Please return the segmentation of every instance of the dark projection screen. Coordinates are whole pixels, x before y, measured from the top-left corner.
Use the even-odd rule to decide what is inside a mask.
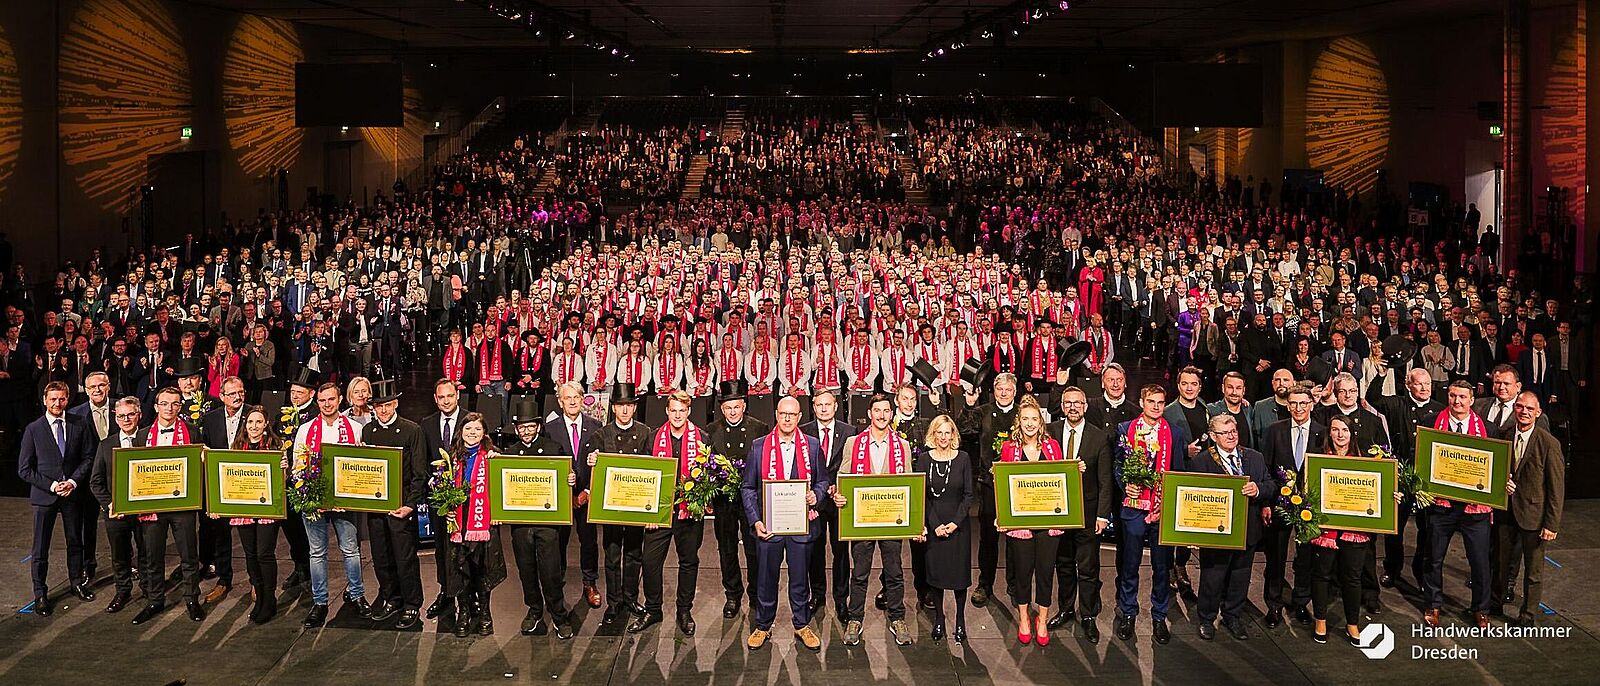
[[[1263,117],[1263,71],[1257,64],[1158,63],[1155,68],[1153,112],[1156,125],[1162,127],[1233,127],[1250,128],[1262,126]]]
[[[403,90],[401,64],[392,62],[343,64],[296,63],[296,127],[330,126],[398,127],[403,125]]]

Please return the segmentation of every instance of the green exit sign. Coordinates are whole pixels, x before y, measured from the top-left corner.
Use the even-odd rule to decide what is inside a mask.
[[[1501,136],[1503,133],[1503,129],[1501,125],[1497,124],[1489,125],[1489,134],[1492,136]]]
[[[180,128],[180,138],[186,140],[192,138],[194,131],[193,126],[185,126]]]

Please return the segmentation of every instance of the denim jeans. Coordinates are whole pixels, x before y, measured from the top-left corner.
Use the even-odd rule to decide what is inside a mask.
[[[306,519],[305,524],[309,543],[312,601],[318,605],[328,605],[328,536],[330,527],[337,538],[339,550],[344,563],[347,585],[344,597],[349,600],[364,597],[364,591],[359,543],[354,514],[326,512],[316,520]]]

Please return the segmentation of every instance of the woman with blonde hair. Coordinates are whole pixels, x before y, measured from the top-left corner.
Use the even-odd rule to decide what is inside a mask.
[[[1012,574],[1012,597],[1018,613],[1018,641],[1026,645],[1036,637],[1040,646],[1048,645],[1047,621],[1055,575],[1055,564],[1061,530],[1034,531],[1025,529],[1005,529],[997,526],[997,530],[1007,535],[1008,566]],[[1000,458],[1002,462],[1058,461],[1064,459],[1060,445],[1046,434],[1042,413],[1037,402],[1032,396],[1024,395],[1020,401],[1011,432],[1002,449]],[[1035,604],[1039,608],[1036,614],[1030,610]]]
[[[917,456],[914,469],[926,475],[925,528],[923,535],[913,539],[913,554],[922,556],[924,573],[922,578],[929,587],[935,613],[932,637],[937,642],[945,637],[945,614],[944,591],[954,591],[956,613],[953,637],[956,644],[965,643],[967,636],[964,615],[968,588],[971,584],[971,537],[967,521],[975,490],[971,457],[960,449],[959,429],[950,415],[942,414],[931,420],[923,442],[926,449]]]
[[[363,376],[355,376],[348,382],[345,392],[345,397],[350,405],[343,413],[356,427],[358,434],[373,418],[373,414],[370,401],[373,396],[371,383],[369,379]]]

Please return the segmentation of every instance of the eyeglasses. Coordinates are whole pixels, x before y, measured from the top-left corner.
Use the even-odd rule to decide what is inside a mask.
[[[115,414],[115,419],[120,420],[131,420],[139,418],[139,412],[130,412],[128,413],[119,413]]]
[[[1288,402],[1288,405],[1293,406],[1308,406],[1313,404],[1312,401],[1292,401],[1292,400]]]
[[[1238,432],[1235,428],[1235,430],[1219,431],[1214,430],[1210,432],[1213,435],[1218,437],[1233,436],[1238,434]]]

